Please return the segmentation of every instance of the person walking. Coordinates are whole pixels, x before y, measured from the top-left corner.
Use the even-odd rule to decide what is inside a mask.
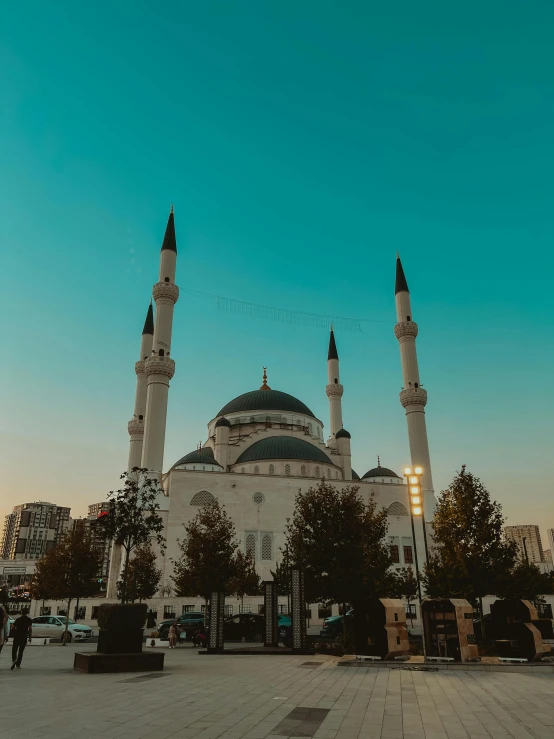
[[[4,645],[7,641],[9,636],[9,619],[7,609],[1,606],[0,607],[0,655]]]
[[[177,625],[175,620],[171,625],[168,633],[169,641],[169,648],[171,649],[176,647],[177,637]]]
[[[12,660],[11,671],[15,668],[21,669],[21,664],[23,653],[27,643],[27,640],[31,641],[32,635],[32,620],[28,617],[29,609],[22,609],[22,614],[14,623],[12,629],[13,640],[12,653]]]

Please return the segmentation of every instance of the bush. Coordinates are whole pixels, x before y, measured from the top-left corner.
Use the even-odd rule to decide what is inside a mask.
[[[148,608],[146,604],[104,604],[99,607],[98,612],[97,621],[100,629],[108,631],[121,631],[139,629],[143,628],[146,621]]]

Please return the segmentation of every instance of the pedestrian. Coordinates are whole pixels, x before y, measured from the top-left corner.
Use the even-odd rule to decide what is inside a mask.
[[[29,609],[24,608],[20,617],[15,620],[12,629],[13,640],[12,653],[12,660],[11,671],[15,668],[21,669],[21,664],[23,653],[27,643],[27,640],[31,641],[32,635],[32,620],[28,617]]]
[[[199,647],[203,648],[206,644],[207,635],[206,630],[204,624],[200,624],[197,629],[194,635],[193,639],[193,643],[195,647]]]
[[[177,629],[177,624],[175,620],[170,626],[168,635],[169,639],[169,648],[171,649],[176,647],[177,637],[178,634]]]
[[[7,641],[9,636],[9,621],[7,609],[1,606],[0,607],[0,655],[4,645]]]

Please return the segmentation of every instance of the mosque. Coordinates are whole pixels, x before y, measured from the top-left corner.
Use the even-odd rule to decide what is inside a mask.
[[[162,482],[161,514],[164,520],[167,549],[158,562],[163,571],[162,582],[171,583],[173,560],[179,557],[177,540],[183,537],[183,526],[197,514],[199,507],[217,498],[233,521],[243,550],[252,552],[261,579],[272,579],[270,573],[280,560],[286,522],[293,512],[296,494],[325,478],[338,488],[356,483],[366,501],[372,493],[379,507],[387,508],[389,520],[389,538],[397,568],[415,563],[408,490],[401,473],[380,465],[359,475],[352,466],[350,433],[343,427],[339,355],[334,333],[330,330],[327,359],[328,383],[325,389],[329,402],[329,432],[304,402],[287,392],[269,386],[265,369],[261,386],[245,392],[218,409],[212,409],[205,442],[163,468],[169,385],[176,368],[170,352],[174,307],[179,295],[176,279],[177,246],[173,208],[170,213],[161,249],[159,277],[153,288],[154,310],[151,302],[147,314],[135,369],[137,379],[134,413],[128,425],[130,440],[128,468],[145,467]],[[423,468],[422,486],[425,518],[431,520],[435,504],[425,419],[426,390],[421,386],[416,352],[417,323],[413,322],[409,290],[401,262],[397,255],[395,294],[397,321],[393,331],[399,343],[403,381],[400,402],[406,413],[411,462]],[[114,546],[108,596],[115,597],[115,584],[121,565],[121,552]],[[418,553],[423,551],[422,535],[416,527]]]

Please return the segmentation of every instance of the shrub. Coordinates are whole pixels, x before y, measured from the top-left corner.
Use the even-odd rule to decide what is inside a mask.
[[[129,603],[127,604],[104,604],[99,607],[98,612],[97,621],[100,628],[107,631],[118,631],[139,629],[143,628],[147,617],[147,605],[143,603]]]

